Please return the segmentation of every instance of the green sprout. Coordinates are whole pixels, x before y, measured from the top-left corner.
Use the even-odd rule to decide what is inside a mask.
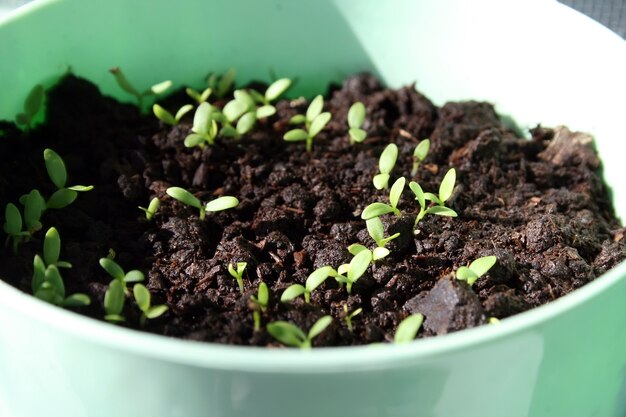
[[[237,206],[239,202],[237,198],[230,196],[223,196],[213,200],[203,205],[200,200],[188,191],[179,187],[171,187],[166,190],[167,194],[173,198],[185,204],[198,209],[199,211],[200,220],[204,220],[206,216],[206,212],[215,212],[233,208]]]
[[[257,295],[255,297],[254,295],[250,296],[250,301],[253,307],[253,311],[254,331],[257,332],[260,330],[261,320],[261,312],[265,312],[267,310],[269,302],[269,291],[267,285],[263,282],[261,282],[258,287]]]
[[[163,93],[172,86],[172,82],[168,80],[159,83],[152,86],[143,92],[139,92],[128,80],[119,67],[114,67],[108,71],[113,74],[120,88],[132,95],[137,99],[137,103],[140,110],[143,110],[143,101],[145,97],[155,96]]]
[[[388,242],[400,236],[400,233],[396,233],[391,236],[387,237],[384,236],[384,227],[382,222],[379,217],[374,217],[366,221],[366,225],[368,233],[376,243],[377,247],[372,252],[373,262],[384,258],[389,255],[390,251],[385,247]],[[348,247],[348,251],[353,255],[354,255],[368,248],[359,244],[353,244]]]
[[[214,118],[216,111],[214,107],[208,103],[204,102],[199,105],[195,112],[192,127],[192,133],[187,136],[184,141],[184,145],[189,148],[198,146],[203,149],[207,142],[209,145],[213,145],[218,132],[218,128],[216,120]]]
[[[146,220],[150,221],[153,218],[157,211],[160,205],[160,200],[156,197],[154,197],[150,202],[147,208],[146,208],[139,206],[138,208],[144,212],[145,214]]]
[[[194,90],[196,89],[190,88],[186,88],[185,90],[186,94],[197,102],[197,104],[202,104],[203,102],[207,102],[208,99],[214,90],[210,87],[207,88],[201,92]]]
[[[479,258],[473,261],[467,266],[461,266],[456,272],[456,278],[467,282],[471,286],[482,276],[488,272],[495,264],[498,259],[493,255]]]
[[[110,283],[105,293],[104,301],[103,305],[105,310],[104,320],[115,323],[125,322],[125,318],[122,314],[125,302],[125,294],[126,288],[123,282],[117,279],[113,279]]]
[[[121,266],[112,259],[108,257],[102,258],[99,261],[100,266],[112,277],[120,282],[125,285],[129,283],[143,281],[145,278],[144,274],[138,270],[132,270],[126,273],[121,267]]]
[[[324,331],[332,322],[332,316],[326,315],[317,320],[306,334],[297,326],[291,323],[283,321],[278,321],[267,324],[267,330],[270,335],[280,342],[288,346],[297,347],[304,349],[310,349],[312,345],[312,340]]]
[[[306,141],[306,149],[308,153],[312,151],[313,140],[324,128],[331,119],[332,117],[329,112],[321,112],[323,107],[323,97],[319,94],[310,104],[305,115],[295,115],[290,121],[291,124],[305,123],[305,129],[294,129],[286,132],[282,139],[289,142]]]
[[[73,266],[68,262],[59,260],[61,247],[61,241],[60,236],[56,228],[52,227],[46,232],[43,245],[43,259],[46,266],[54,265],[60,268],[70,268]]]
[[[16,124],[24,126],[28,129],[31,129],[33,120],[42,108],[45,96],[45,91],[42,85],[36,85],[29,93],[24,102],[23,107],[23,112],[16,114]]]
[[[250,93],[255,102],[259,103],[261,106],[256,109],[256,118],[266,118],[276,113],[276,108],[270,103],[280,97],[286,90],[290,88],[292,81],[287,78],[283,78],[277,80],[268,86],[264,95],[251,88]]]
[[[57,191],[55,191],[46,203],[46,208],[53,209],[60,209],[65,207],[72,203],[77,197],[77,192],[86,192],[92,190],[93,186],[74,185],[66,188],[67,177],[67,173],[64,161],[56,152],[51,149],[44,149],[44,159],[47,172],[53,184],[57,187]]]
[[[174,126],[178,125],[183,116],[194,108],[189,104],[182,106],[174,115],[159,105],[155,103],[152,108],[154,115],[160,120],[165,123],[169,125]]]
[[[228,271],[230,275],[236,279],[240,291],[243,295],[244,291],[243,275],[246,268],[247,264],[246,262],[236,262],[236,270],[233,265],[229,263],[228,267]]]
[[[164,304],[153,306],[151,304],[151,295],[148,289],[142,284],[138,283],[133,286],[133,294],[138,307],[142,313],[140,320],[140,324],[143,328],[147,319],[154,319],[159,317],[165,313],[168,309],[168,306]]]
[[[403,344],[408,343],[414,340],[423,322],[424,318],[422,314],[419,313],[410,315],[400,322],[396,330],[394,337],[394,344]]]
[[[207,84],[210,89],[215,92],[217,97],[221,99],[233,88],[236,74],[235,70],[231,68],[225,73],[221,76],[215,73],[210,74],[207,79]]]
[[[335,279],[339,284],[346,284],[346,289],[349,295],[353,285],[367,270],[373,259],[373,253],[369,249],[365,249],[355,254],[349,264],[344,264],[339,267]]]
[[[430,139],[424,139],[417,145],[413,153],[413,164],[411,174],[411,176],[415,176],[419,168],[419,166],[425,159],[428,153],[430,146]]]
[[[42,226],[41,221],[41,217],[46,208],[46,204],[45,200],[41,195],[38,190],[34,189],[28,194],[19,199],[24,205],[24,221],[28,232],[32,234],[37,231],[41,230]]]
[[[359,143],[363,142],[367,136],[367,132],[361,128],[364,122],[366,110],[364,104],[361,102],[355,102],[349,109],[347,118],[349,127],[349,131],[350,141],[352,143],[358,142]]]
[[[404,177],[401,177],[395,181],[390,190],[389,197],[390,204],[380,203],[382,202],[376,202],[369,205],[364,209],[361,215],[362,219],[366,220],[383,215],[388,213],[392,213],[399,217],[402,215],[400,211],[397,207],[400,198],[404,189],[406,181]]]
[[[450,217],[457,217],[457,213],[444,205],[445,201],[451,196],[454,187],[455,177],[454,169],[449,170],[441,184],[439,190],[439,197],[431,193],[425,193],[421,187],[417,182],[413,181],[409,184],[409,187],[415,195],[415,200],[417,200],[420,206],[420,210],[416,218],[414,228],[426,214],[431,214]],[[438,205],[426,208],[426,203],[427,199],[438,204]]]
[[[30,231],[22,230],[23,226],[23,218],[18,208],[13,203],[8,203],[5,209],[5,222],[3,225],[3,231],[7,234],[7,238],[5,242],[7,248],[11,239],[13,243],[13,252],[17,254],[18,248],[20,243],[28,241],[31,235]]]
[[[221,136],[239,138],[243,135],[249,133],[253,128],[256,122],[257,116],[256,107],[252,96],[244,90],[236,90],[234,93],[234,99],[228,102],[223,108],[221,113],[216,113],[215,117],[217,121],[221,122],[223,126],[220,131]]]
[[[346,325],[349,331],[351,332],[353,331],[353,327],[352,320],[355,316],[359,315],[363,310],[362,308],[358,308],[352,312],[350,313],[348,312],[348,308],[346,304],[345,305],[344,303],[343,308],[345,315],[345,319]]]
[[[373,183],[376,189],[380,190],[388,188],[388,183],[390,178],[390,174],[394,167],[397,159],[398,153],[398,148],[395,144],[391,143],[385,147],[379,158],[379,167],[380,173],[373,177]]]
[[[304,294],[306,304],[310,302],[311,293],[325,281],[329,277],[334,277],[338,274],[336,270],[330,266],[324,266],[313,271],[308,277],[303,287],[301,284],[293,284],[286,289],[281,296],[281,302],[285,303],[291,301]]]

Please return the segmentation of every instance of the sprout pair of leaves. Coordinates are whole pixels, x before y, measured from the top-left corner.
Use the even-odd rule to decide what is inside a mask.
[[[409,184],[409,187],[415,195],[415,200],[417,200],[420,206],[420,210],[417,216],[416,215],[415,227],[426,214],[431,214],[450,217],[457,217],[457,213],[453,210],[445,206],[445,203],[452,194],[455,185],[456,177],[456,172],[454,168],[451,168],[446,174],[440,185],[438,196],[431,193],[425,193],[417,182],[413,181]],[[427,208],[426,205],[426,201],[432,201],[438,205]]]
[[[366,248],[364,248],[354,255],[349,264],[344,264],[339,267],[335,279],[338,283],[346,285],[346,290],[350,295],[353,284],[357,282],[360,278],[367,270],[373,260],[373,252]]]
[[[482,276],[488,272],[495,264],[498,259],[493,255],[479,258],[473,261],[467,266],[462,266],[456,271],[456,275],[457,279],[465,281],[471,286]]]
[[[215,92],[217,98],[223,98],[233,88],[236,75],[236,71],[232,68],[222,75],[215,73],[210,74],[207,78],[207,84],[208,88]]]
[[[124,284],[118,279],[113,279],[109,285],[104,298],[105,320],[114,323],[124,322],[125,318],[122,314],[126,298],[126,289]],[[148,289],[143,284],[137,283],[133,286],[133,293],[136,303],[142,314],[140,320],[140,324],[143,328],[147,319],[153,319],[159,317],[168,310],[168,306],[163,304],[154,306],[151,305],[151,295]]]
[[[247,262],[236,262],[236,270],[233,265],[229,263],[228,267],[228,271],[231,276],[236,279],[241,294],[244,294],[244,290],[243,275],[245,270],[247,266]]]
[[[58,260],[60,256],[61,242],[60,237],[56,228],[50,228],[45,235],[43,251],[43,258],[36,254],[33,263],[33,274],[31,284],[32,291],[35,297],[52,304],[65,307],[76,307],[89,305],[91,301],[87,295],[80,293],[73,294],[66,297],[65,284],[58,268],[71,268],[71,264],[67,262]]]
[[[237,198],[230,196],[222,196],[203,205],[200,200],[188,191],[179,187],[171,187],[166,190],[167,194],[173,198],[185,204],[198,209],[200,220],[204,220],[206,216],[206,212],[216,212],[236,207],[239,203]]]
[[[417,145],[413,153],[413,164],[411,174],[411,176],[415,176],[419,168],[419,166],[425,159],[428,153],[430,146],[430,139],[424,139]]]
[[[384,258],[389,255],[390,251],[385,247],[388,242],[400,236],[400,233],[396,233],[391,236],[387,237],[384,236],[384,227],[382,222],[379,217],[374,217],[366,221],[366,225],[368,233],[376,243],[377,247],[372,252],[373,262]],[[348,247],[348,250],[353,256],[368,248],[360,244],[353,244]]]
[[[156,197],[154,197],[150,202],[147,208],[146,208],[139,206],[138,208],[144,212],[145,214],[146,220],[150,221],[153,218],[157,211],[160,205],[160,200]]]
[[[155,103],[152,108],[154,115],[160,120],[165,123],[169,125],[174,126],[178,125],[183,116],[193,109],[193,105],[188,104],[181,106],[175,114],[171,113],[158,104]]]
[[[42,108],[45,97],[45,91],[42,85],[35,85],[26,98],[23,105],[23,112],[16,114],[16,123],[29,129],[32,128],[32,121]]]
[[[219,134],[226,137],[240,138],[243,135],[249,133],[255,126],[258,115],[255,103],[251,95],[246,90],[236,90],[234,93],[234,99],[228,102],[223,108],[221,112],[216,112],[214,118],[222,124]],[[263,112],[258,113],[264,118]]]
[[[380,190],[384,188],[388,188],[388,183],[390,178],[390,174],[394,167],[397,159],[398,153],[398,149],[396,145],[392,143],[386,146],[379,158],[379,171],[381,172],[373,177],[373,183],[376,189]]]
[[[207,142],[209,145],[213,145],[218,133],[218,126],[214,117],[218,112],[213,106],[205,102],[198,106],[194,114],[192,129],[192,133],[187,136],[184,141],[184,145],[189,148],[198,146],[203,149]]]
[[[56,152],[51,149],[44,149],[44,159],[47,172],[53,184],[57,187],[57,191],[55,191],[46,203],[46,208],[51,209],[60,209],[65,207],[72,203],[77,197],[77,192],[86,192],[92,190],[93,186],[74,185],[66,188],[67,178],[67,172],[64,161]]]
[[[201,104],[205,102],[207,102],[208,99],[211,95],[213,91],[214,90],[210,87],[207,88],[201,92],[194,90],[196,89],[190,88],[186,88],[185,90],[186,94],[197,102],[197,104]]]
[[[127,273],[123,270],[121,266],[109,257],[99,259],[100,266],[114,279],[110,283],[105,294],[104,302],[105,314],[105,320],[116,323],[125,321],[122,312],[125,302],[125,297],[128,292],[127,285],[128,283],[144,281],[145,277],[140,270],[132,270]]]
[[[126,284],[134,282],[142,282],[145,278],[144,274],[138,270],[132,270],[128,272],[124,271],[121,266],[112,259],[108,257],[106,258],[101,258],[99,261],[100,266],[113,278],[118,281],[123,285],[123,289],[125,290]]]
[[[268,117],[276,113],[276,108],[270,103],[277,99],[290,88],[292,81],[286,77],[275,81],[269,85],[264,94],[262,94],[255,90],[252,89],[249,91],[252,98],[261,106],[256,109],[256,114],[257,118],[263,118]]]
[[[306,304],[310,302],[311,293],[327,279],[330,277],[336,277],[338,274],[336,270],[330,266],[324,266],[313,271],[308,277],[304,286],[300,284],[294,284],[285,289],[281,296],[281,302],[285,303],[291,301],[304,294]]]
[[[139,92],[128,80],[119,67],[114,67],[108,71],[113,74],[117,83],[123,90],[132,95],[137,99],[137,103],[140,110],[143,110],[143,101],[145,97],[155,96],[163,93],[172,86],[172,82],[168,80],[155,84],[143,92]]]
[[[416,313],[418,314],[413,314],[405,318],[398,326],[395,333],[394,338],[394,344],[403,344],[408,343],[414,340],[423,322],[424,318],[422,314]]]
[[[291,142],[306,141],[306,148],[307,152],[312,152],[313,140],[325,127],[332,117],[329,112],[322,112],[324,101],[322,96],[318,95],[313,99],[308,108],[305,115],[296,115],[290,119],[290,124],[305,124],[305,129],[293,129],[285,133],[283,137],[285,141]]]
[[[352,312],[348,312],[348,308],[346,304],[345,305],[344,303],[343,308],[345,314],[345,318],[346,325],[349,331],[352,332],[353,328],[352,319],[356,316],[362,313],[363,309],[362,308],[358,308]]]
[[[254,331],[259,331],[261,324],[261,312],[265,312],[267,310],[269,302],[269,291],[267,286],[263,281],[259,285],[256,296],[254,295],[250,296],[250,302],[252,306],[253,311]]]
[[[364,122],[366,112],[364,104],[361,102],[356,102],[349,108],[347,119],[349,127],[349,131],[350,141],[352,143],[358,142],[359,143],[363,142],[367,136],[367,132],[361,128]]]
[[[406,181],[403,176],[395,181],[390,190],[389,197],[390,204],[387,204],[379,202],[372,203],[365,208],[361,214],[361,219],[368,220],[385,214],[392,213],[398,217],[401,217],[401,213],[397,206],[405,186]]]
[[[332,322],[332,316],[326,315],[317,320],[306,334],[297,326],[291,323],[283,321],[278,321],[267,324],[267,330],[270,335],[280,342],[288,346],[294,347],[298,347],[302,349],[310,349],[312,344],[312,340],[324,331]]]
[[[21,214],[18,208],[12,203],[8,203],[5,209],[5,221],[3,225],[3,229],[7,236],[5,243],[5,247],[7,248],[12,239],[12,244],[13,252],[17,254],[18,248],[20,243],[28,241],[33,233],[27,229],[23,231],[24,222]]]

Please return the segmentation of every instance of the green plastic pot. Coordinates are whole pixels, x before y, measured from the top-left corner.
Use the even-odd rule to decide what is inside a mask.
[[[206,72],[237,68],[240,82],[254,77],[269,80],[271,72],[300,79],[295,94],[323,91],[328,82],[368,69],[394,87],[417,80],[419,88],[438,102],[472,98],[492,101],[503,114],[512,115],[522,129],[540,123],[547,125],[565,124],[594,134],[619,216],[626,214],[626,182],[622,181],[623,162],[626,43],[601,26],[553,1],[431,1],[399,0],[392,2],[357,0],[228,0],[172,2],[151,0],[70,0],[34,2],[0,21],[0,119],[14,117],[31,87],[37,83],[52,84],[68,69],[99,84],[104,92],[128,100],[118,89],[107,69],[118,64],[141,87],[169,78],[180,84],[200,86]],[[13,417],[61,416],[65,417],[326,416],[474,416],[478,417],[555,416],[617,417],[626,414],[626,264],[622,264],[586,287],[550,304],[492,325],[400,346],[316,349],[310,352],[225,346],[174,340],[123,329],[49,306],[0,282],[0,416]]]

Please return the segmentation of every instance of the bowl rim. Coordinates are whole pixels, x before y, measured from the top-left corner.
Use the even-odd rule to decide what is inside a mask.
[[[71,337],[77,342],[88,343],[159,360],[211,369],[274,374],[360,372],[382,369],[406,367],[409,362],[425,361],[488,344],[513,336],[533,333],[541,325],[557,318],[600,296],[626,279],[626,260],[591,282],[567,295],[544,305],[502,320],[498,325],[485,325],[442,336],[420,339],[403,345],[383,344],[373,346],[328,347],[302,351],[295,349],[273,349],[262,347],[238,346],[183,340],[119,327],[50,305],[5,283],[0,278],[0,308],[15,312],[22,319],[28,319],[52,332],[58,332],[63,337]],[[54,4],[60,0],[35,0],[16,9],[0,18],[0,26],[22,18],[40,9]],[[594,20],[554,0],[545,5],[563,8],[561,13],[573,13],[584,17],[589,30],[603,31],[605,37],[611,36],[620,39],[626,51],[626,42],[615,33]]]

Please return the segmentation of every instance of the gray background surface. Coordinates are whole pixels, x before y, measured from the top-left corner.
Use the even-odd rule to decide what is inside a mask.
[[[626,0],[559,0],[563,3],[587,15],[606,26],[624,38],[626,38]],[[12,9],[29,2],[31,0],[0,0],[0,15],[6,13]]]

